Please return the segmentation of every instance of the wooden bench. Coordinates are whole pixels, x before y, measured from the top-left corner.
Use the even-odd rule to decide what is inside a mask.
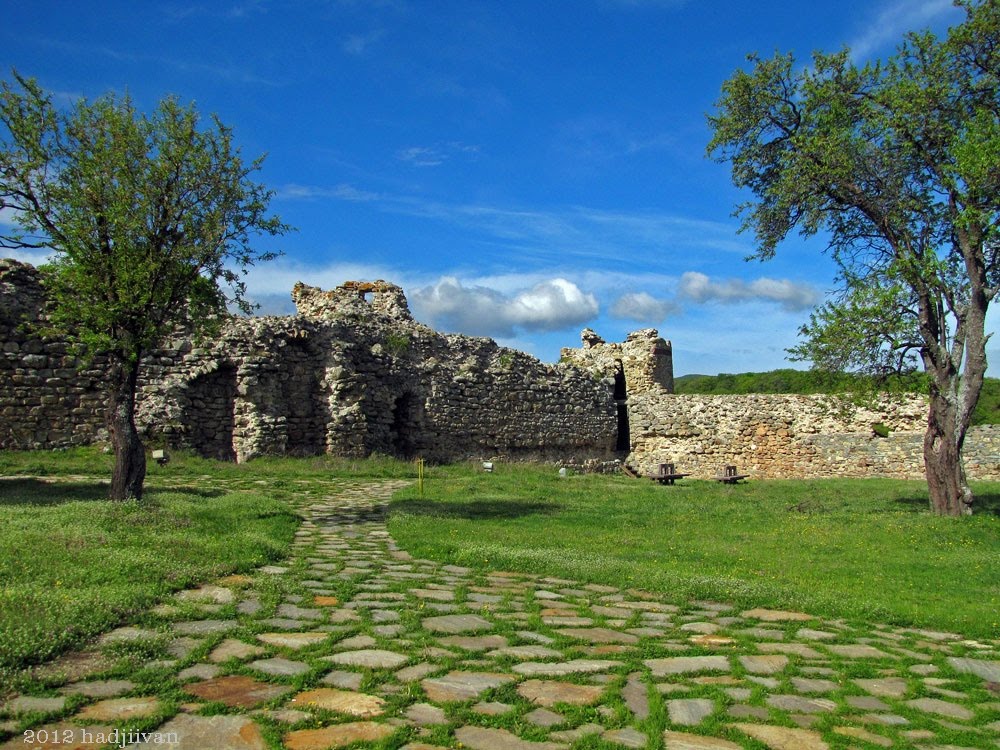
[[[664,485],[673,485],[677,479],[681,479],[690,475],[686,473],[679,473],[675,471],[675,465],[672,463],[660,463],[658,473],[646,475],[652,480]]]
[[[723,473],[715,476],[715,480],[724,483],[731,484],[735,484],[744,479],[748,479],[749,475],[741,474],[737,474],[737,467],[734,465],[728,465],[724,467]]]

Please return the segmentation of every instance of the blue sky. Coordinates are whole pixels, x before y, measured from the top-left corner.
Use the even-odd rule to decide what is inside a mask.
[[[723,82],[753,52],[835,50],[847,44],[859,60],[889,55],[905,30],[930,27],[940,32],[962,17],[948,0],[780,0],[594,0],[514,2],[383,0],[211,0],[70,2],[1,0],[0,67],[34,77],[61,101],[125,91],[147,112],[170,93],[227,123],[247,157],[268,154],[258,178],[276,192],[271,208],[299,231],[261,246],[285,251],[281,259],[250,272],[249,290],[265,312],[291,312],[289,291],[296,280],[330,289],[348,279],[385,279],[404,286],[416,318],[441,330],[486,335],[552,362],[589,325],[607,340],[622,340],[628,331],[653,326],[673,342],[676,373],[738,372],[788,366],[784,353],[812,308],[833,288],[834,272],[819,240],[789,239],[772,262],[745,262],[753,237],[739,234],[731,211],[742,198],[730,183],[728,167],[706,159],[707,118]]]

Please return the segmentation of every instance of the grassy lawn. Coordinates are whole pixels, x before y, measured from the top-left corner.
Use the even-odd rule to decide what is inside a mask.
[[[15,669],[50,657],[120,623],[178,589],[225,574],[247,570],[285,556],[300,519],[293,510],[299,498],[321,490],[337,476],[390,476],[412,471],[409,466],[391,461],[351,462],[331,459],[263,460],[239,466],[178,455],[166,468],[150,462],[146,495],[141,503],[111,503],[106,498],[112,458],[92,448],[65,452],[0,453],[0,682]]]
[[[930,515],[924,483],[887,480],[757,481],[725,487],[712,482],[685,481],[671,488],[622,477],[586,476],[558,477],[554,468],[500,466],[491,474],[454,468],[432,470],[422,499],[414,486],[402,492],[394,503],[389,529],[400,545],[417,555],[463,564],[537,572],[658,592],[671,599],[712,598],[745,605],[802,609],[820,615],[950,630],[981,637],[1000,635],[1000,483],[979,484],[980,516],[948,520]]]

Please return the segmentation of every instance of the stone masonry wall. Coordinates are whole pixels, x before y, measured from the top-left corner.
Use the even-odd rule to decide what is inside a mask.
[[[660,337],[656,329],[643,329],[629,333],[624,343],[607,343],[591,329],[587,328],[581,332],[582,348],[562,348],[560,361],[574,365],[607,378],[613,378],[619,373],[624,379],[623,385],[628,395],[652,392],[674,393],[672,344]]]
[[[697,478],[713,478],[727,465],[736,465],[740,472],[759,478],[807,477],[811,478],[880,476],[913,479],[923,479],[922,439],[928,407],[923,396],[882,402],[876,409],[858,408],[832,397],[758,394],[733,396],[640,394],[629,398],[632,444],[628,464],[642,473],[654,473],[660,463],[674,463],[677,471],[690,473]],[[966,440],[965,461],[971,479],[1000,479],[1000,430],[993,427],[971,428]],[[877,437],[872,426],[879,422],[891,429],[888,437]]]
[[[622,343],[606,343],[590,329],[583,331],[583,348],[563,350],[563,364],[549,365],[487,339],[441,334],[413,320],[401,289],[382,282],[349,282],[329,292],[298,284],[293,291],[297,316],[227,319],[214,339],[199,342],[179,334],[144,360],[136,421],[151,444],[186,447],[208,457],[244,461],[261,454],[334,454],[358,457],[378,453],[443,461],[466,459],[533,459],[589,467],[627,455],[630,466],[651,474],[661,462],[674,462],[678,470],[709,479],[730,463],[757,477],[892,476],[922,478],[921,440],[927,405],[920,399],[885,405],[876,411],[843,411],[830,398],[801,396],[674,396],[671,347],[653,328],[634,332]],[[0,260],[0,449],[38,449],[104,441],[103,360],[81,363],[64,343],[24,327],[43,321],[45,300],[36,269],[12,260]],[[967,437],[965,455],[970,477],[1000,479],[1000,428],[976,428]],[[874,437],[872,425],[879,421],[892,429],[888,438]]]
[[[0,258],[0,449],[26,449],[85,444],[104,437],[104,401],[98,390],[104,371],[103,362],[99,359],[85,366],[71,354],[64,341],[44,338],[27,330],[25,325],[38,323],[42,315],[44,300],[36,268]]]
[[[292,293],[300,314],[294,316],[227,319],[213,340],[198,342],[179,335],[143,360],[136,419],[147,439],[157,444],[185,447],[210,457],[243,461],[262,454],[334,454],[360,456],[379,453],[441,461],[469,458],[561,460],[583,465],[613,459],[617,428],[614,396],[604,381],[574,367],[546,365],[523,353],[501,347],[490,339],[442,335],[412,320],[402,290],[392,284],[351,282],[329,292],[298,284]],[[7,259],[0,266],[0,449],[53,448],[105,439],[101,360],[81,369],[62,341],[44,338],[23,328],[44,318],[44,298],[36,269]]]

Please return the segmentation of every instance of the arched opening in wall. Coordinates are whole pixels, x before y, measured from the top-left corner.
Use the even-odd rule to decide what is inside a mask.
[[[409,460],[415,456],[418,448],[420,431],[423,418],[423,401],[414,392],[408,391],[398,397],[394,402],[390,435],[391,448],[394,455]]]
[[[281,411],[284,415],[287,441],[284,448],[289,455],[317,455],[324,451],[329,408],[321,386],[321,369],[315,355],[310,349],[309,342],[304,339],[290,339],[283,353],[285,371],[282,375],[280,391],[281,397]]]
[[[232,363],[222,365],[214,371],[198,376],[190,382],[187,389],[188,401],[184,411],[182,424],[187,425],[189,447],[203,457],[227,461],[236,461],[236,453],[233,445],[235,421],[235,403],[237,388],[237,369]]]
[[[631,448],[629,418],[627,403],[627,390],[623,364],[620,360],[617,360],[614,378],[614,397],[616,402],[617,418],[617,433],[616,450],[620,452],[628,452]]]

